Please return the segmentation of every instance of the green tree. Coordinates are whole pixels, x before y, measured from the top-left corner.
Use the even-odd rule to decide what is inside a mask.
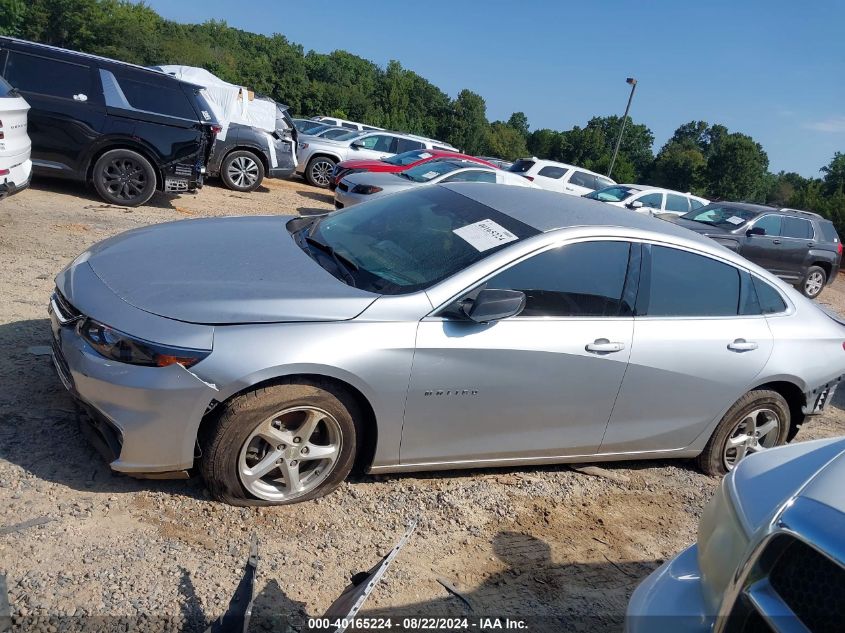
[[[509,124],[504,123],[500,121],[496,121],[489,126],[486,132],[485,145],[483,151],[484,155],[489,155],[510,160],[515,160],[522,157],[525,157],[528,151],[526,145],[525,139],[519,131]]]
[[[737,133],[730,133],[720,138],[714,145],[708,159],[706,172],[708,185],[707,189],[711,196],[723,199],[735,200],[762,201],[765,197],[765,177],[768,164],[768,158],[762,147],[749,136]]]
[[[820,171],[824,174],[823,180],[825,193],[829,196],[833,196],[837,193],[845,193],[845,154],[837,151],[830,163],[826,166],[822,167]]]
[[[681,191],[687,191],[700,195],[706,194],[706,174],[707,162],[698,144],[688,138],[687,140],[671,140],[666,143],[656,157],[649,176],[649,183],[660,186]]]
[[[464,88],[452,104],[451,121],[449,130],[448,141],[465,152],[471,154],[479,154],[483,149],[486,142],[487,123],[486,114],[486,104],[481,96]]]
[[[525,140],[529,135],[529,124],[527,116],[522,112],[513,112],[506,124],[517,131]]]

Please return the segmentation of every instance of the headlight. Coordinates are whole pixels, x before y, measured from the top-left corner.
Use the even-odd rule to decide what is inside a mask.
[[[723,479],[714,496],[704,509],[699,525],[698,542],[698,559],[702,577],[702,585],[706,600],[714,613],[718,610],[722,597],[737,569],[743,561],[749,542],[749,537],[740,523],[737,513],[726,487],[731,476],[730,474]]]
[[[375,193],[382,191],[382,188],[373,185],[369,185],[357,184],[352,188],[351,192],[357,194],[369,195]]]
[[[186,367],[194,365],[210,354],[210,350],[198,350],[165,346],[131,337],[124,333],[90,319],[84,319],[77,327],[77,331],[100,355],[115,361],[129,364],[153,367],[164,367],[175,364],[179,364]]]

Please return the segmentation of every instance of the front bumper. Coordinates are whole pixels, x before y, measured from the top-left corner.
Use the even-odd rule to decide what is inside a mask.
[[[28,159],[12,166],[8,174],[2,177],[0,184],[0,200],[20,192],[29,187],[31,182],[32,166],[32,160]]]
[[[102,454],[108,459],[113,470],[140,477],[183,476],[181,472],[193,466],[196,432],[199,422],[216,393],[213,387],[179,364],[161,368],[136,366],[109,360],[97,354],[75,330],[76,321],[63,324],[57,313],[56,304],[52,301],[48,312],[50,317],[54,366],[62,383],[79,402],[87,414],[83,427],[94,431],[93,435],[86,434]]]
[[[693,545],[665,563],[646,578],[636,589],[630,599],[625,620],[625,633],[674,633],[681,631],[688,633],[702,633],[711,631],[715,620],[714,615],[709,614],[701,587],[701,575],[698,565],[698,553],[697,546]]]

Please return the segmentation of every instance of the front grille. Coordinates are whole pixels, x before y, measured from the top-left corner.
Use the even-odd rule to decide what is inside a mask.
[[[176,176],[191,177],[193,174],[194,166],[189,164],[179,163],[174,166],[173,171]]]
[[[51,338],[52,357],[53,363],[59,378],[65,388],[70,391],[74,391],[73,381],[68,364],[67,363],[56,339]]]
[[[842,631],[845,626],[845,570],[815,549],[798,540],[792,540],[778,559],[768,575],[771,586],[808,629],[815,633],[824,632]]]
[[[62,313],[62,316],[67,320],[76,320],[84,315],[68,301],[56,287],[54,295],[56,303]]]

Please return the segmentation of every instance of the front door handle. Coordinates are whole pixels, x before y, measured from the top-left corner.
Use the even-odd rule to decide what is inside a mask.
[[[758,348],[758,343],[751,341],[747,341],[741,338],[739,338],[734,341],[728,345],[728,349],[739,352],[750,351],[754,350]]]
[[[777,239],[773,239],[772,242],[773,244],[777,245],[781,244],[781,240]]]
[[[612,342],[605,338],[595,339],[594,343],[586,344],[585,348],[587,351],[599,353],[612,353],[621,351],[625,349],[625,344],[621,342]]]

